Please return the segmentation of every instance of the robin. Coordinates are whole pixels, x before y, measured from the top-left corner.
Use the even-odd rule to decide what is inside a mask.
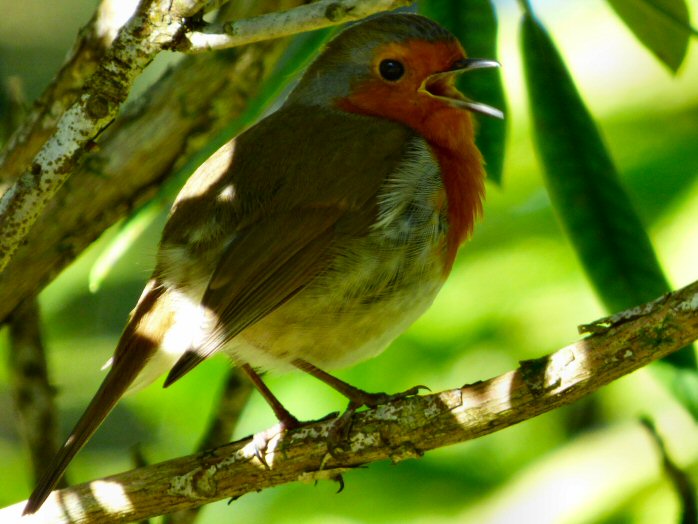
[[[471,112],[502,116],[497,110],[468,99],[455,88],[456,75],[474,69],[499,65],[491,60],[468,58],[456,37],[435,22],[414,14],[384,14],[350,26],[330,42],[308,69],[281,108],[218,150],[189,179],[175,201],[162,236],[154,272],[126,325],[103,383],[30,498],[23,512],[36,513],[71,461],[126,391],[147,384],[168,371],[167,387],[212,354],[223,350],[250,378],[287,429],[299,424],[263,383],[258,372],[300,369],[326,382],[349,399],[351,408],[376,405],[394,396],[363,391],[324,372],[377,355],[429,307],[450,272],[459,246],[467,239],[482,211],[485,175],[481,156],[475,145]],[[416,393],[416,387],[399,395]]]

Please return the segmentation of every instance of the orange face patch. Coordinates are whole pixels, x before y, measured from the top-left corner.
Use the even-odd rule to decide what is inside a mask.
[[[428,80],[432,75],[450,70],[454,63],[464,58],[465,54],[460,44],[456,40],[432,42],[420,40],[411,40],[403,43],[390,43],[378,48],[372,64],[373,74],[368,80],[363,79],[352,86],[351,95],[337,101],[337,105],[343,110],[356,113],[382,117],[405,124],[423,136],[432,144],[449,148],[458,147],[459,136],[467,134],[470,127],[470,116],[462,109],[454,108],[436,95],[456,99],[464,98],[455,88],[453,77],[446,75],[429,84]],[[396,60],[404,65],[405,73],[398,81],[389,81],[382,78],[379,70],[381,61],[389,59]]]

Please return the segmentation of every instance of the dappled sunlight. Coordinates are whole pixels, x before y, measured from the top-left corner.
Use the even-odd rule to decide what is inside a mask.
[[[502,524],[514,522],[529,522],[539,524],[579,524],[595,521],[601,516],[610,514],[641,489],[657,483],[660,478],[660,459],[652,442],[645,430],[638,423],[598,431],[579,437],[567,445],[537,461],[514,477],[507,483],[457,518],[459,522],[490,524]],[[694,461],[698,456],[698,447],[694,445]],[[668,522],[673,521],[663,512]]]
[[[132,506],[128,496],[122,485],[117,482],[98,480],[89,483],[91,494],[107,514],[116,511],[132,510]]]

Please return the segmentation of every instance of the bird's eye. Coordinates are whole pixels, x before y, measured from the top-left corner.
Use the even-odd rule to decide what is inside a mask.
[[[382,77],[386,80],[393,82],[399,80],[403,75],[405,71],[404,66],[400,61],[393,59],[386,59],[381,61],[379,65],[379,71]]]

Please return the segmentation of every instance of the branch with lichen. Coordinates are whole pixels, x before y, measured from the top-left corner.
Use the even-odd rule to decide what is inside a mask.
[[[577,342],[539,359],[522,362],[519,368],[494,378],[448,391],[398,400],[353,415],[347,439],[329,453],[328,438],[333,428],[333,420],[320,421],[283,433],[276,425],[261,434],[190,456],[179,458],[55,492],[49,498],[32,522],[88,524],[134,521],[173,511],[196,507],[225,498],[235,499],[245,494],[291,482],[335,479],[355,468],[380,460],[400,461],[419,457],[426,451],[487,435],[574,401],[698,339],[698,281],[682,289],[663,296],[652,302],[581,327],[584,337]],[[0,511],[0,521],[7,522],[18,517],[24,505],[23,501]],[[261,458],[255,442],[268,439],[269,444]]]
[[[224,379],[223,390],[214,408],[214,414],[199,444],[197,451],[204,452],[209,449],[221,446],[227,443],[230,439],[242,413],[253,390],[252,382],[237,368],[231,368]],[[164,524],[189,524],[195,521],[202,506],[197,506],[167,515],[164,519]]]
[[[338,24],[361,19],[381,11],[391,10],[410,5],[414,0],[320,0],[311,4],[297,7],[284,12],[276,12],[237,21],[203,25],[199,30],[187,32],[175,46],[176,50],[188,53],[196,53],[230,48],[271,38],[277,38],[328,27]]]
[[[101,60],[96,70],[85,83],[82,93],[57,121],[55,131],[44,143],[16,181],[7,190],[0,201],[0,270],[4,269],[16,250],[36,221],[43,209],[75,169],[99,134],[113,121],[126,98],[135,80],[166,44],[171,43],[182,31],[184,20],[200,10],[206,3],[202,0],[183,6],[163,0],[145,0],[139,4],[135,13],[123,27]],[[181,12],[174,11],[173,4],[182,8]]]

